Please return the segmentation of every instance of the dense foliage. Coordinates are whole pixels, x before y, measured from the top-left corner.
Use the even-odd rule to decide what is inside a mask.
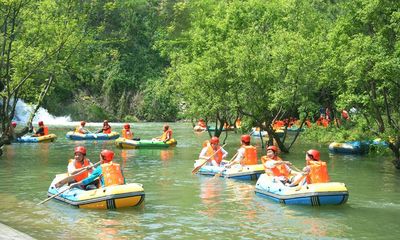
[[[342,139],[379,137],[388,141],[400,168],[400,83],[400,46],[399,42],[400,20],[400,2],[395,0],[331,0],[228,0],[134,0],[58,1],[2,0],[0,16],[2,20],[3,48],[1,58],[1,93],[5,103],[17,97],[29,102],[42,104],[53,113],[59,115],[71,115],[74,120],[100,121],[106,118],[118,121],[174,121],[181,118],[192,119],[202,118],[215,124],[220,131],[225,123],[233,123],[239,116],[250,126],[260,126],[274,136],[271,124],[276,118],[299,117],[303,119],[318,117],[320,107],[330,108],[334,117],[339,116],[340,110],[354,108],[351,125],[332,126],[333,130],[339,126]],[[2,112],[3,123],[7,123],[13,116],[12,110],[4,108]],[[283,151],[288,151],[291,145],[275,137]],[[10,93],[8,89],[19,89]],[[3,131],[8,127],[3,124]]]

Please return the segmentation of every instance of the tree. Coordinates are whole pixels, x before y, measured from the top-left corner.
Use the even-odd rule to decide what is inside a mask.
[[[374,1],[355,1],[351,3],[344,2],[342,6],[344,14],[338,21],[330,36],[330,40],[334,57],[331,58],[335,66],[342,74],[343,79],[335,79],[342,84],[338,96],[337,106],[342,107],[354,107],[363,118],[359,123],[366,122],[363,127],[366,135],[379,137],[387,141],[395,157],[394,163],[396,167],[400,169],[400,87],[399,81],[400,69],[400,46],[399,42],[400,24],[400,1]]]
[[[0,1],[2,25],[1,29],[2,37],[0,63],[0,94],[2,98],[2,106],[0,114],[2,124],[1,128],[2,132],[0,144],[9,143],[12,139],[7,130],[15,114],[16,102],[21,98],[30,102],[35,102],[36,107],[31,116],[26,126],[21,133],[26,133],[38,108],[42,103],[44,98],[59,74],[63,73],[63,68],[85,37],[85,25],[80,23],[85,19],[86,4],[73,1],[62,1],[46,0],[40,1],[20,0]]]

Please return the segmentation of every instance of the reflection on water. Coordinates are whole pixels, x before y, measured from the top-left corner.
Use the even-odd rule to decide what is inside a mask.
[[[37,143],[15,144],[4,147],[4,154],[0,159],[0,221],[39,239],[182,239],[325,239],[393,239],[400,234],[397,224],[400,213],[400,174],[391,163],[391,157],[369,155],[363,156],[332,155],[327,152],[327,146],[298,143],[290,154],[282,154],[282,159],[289,160],[299,167],[305,166],[304,151],[311,148],[322,149],[321,158],[327,162],[331,181],[345,182],[350,194],[348,203],[342,206],[307,207],[282,205],[255,195],[254,190],[255,182],[238,181],[229,179],[192,175],[193,161],[197,158],[203,141],[209,138],[208,134],[194,134],[190,124],[177,123],[171,125],[178,143],[176,147],[165,149],[141,149],[123,150],[115,148],[113,141],[71,141],[64,137],[69,127],[53,130],[58,136],[56,143]],[[66,171],[68,160],[73,157],[73,148],[81,144],[87,148],[87,157],[94,162],[98,161],[100,150],[107,148],[116,152],[115,161],[122,165],[127,183],[135,182],[143,184],[146,194],[145,204],[138,208],[121,209],[110,211],[80,209],[54,200],[38,206],[36,204],[45,199],[48,186],[55,175]],[[159,135],[163,123],[136,123],[134,132],[144,140]],[[230,133],[225,149],[232,154],[237,151],[240,134]],[[118,131],[122,124],[113,124],[113,128]],[[254,141],[260,147],[259,140]]]

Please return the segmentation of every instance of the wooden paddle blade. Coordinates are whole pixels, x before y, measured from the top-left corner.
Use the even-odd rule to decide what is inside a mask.
[[[207,162],[207,160],[204,161],[204,162],[194,168],[191,172],[192,174],[196,174]]]

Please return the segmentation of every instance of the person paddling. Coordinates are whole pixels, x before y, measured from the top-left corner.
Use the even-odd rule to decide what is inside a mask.
[[[228,154],[228,152],[219,145],[219,138],[215,136],[213,137],[212,137],[210,141],[201,151],[199,155],[199,159],[208,159],[208,165],[216,166],[220,166],[222,160],[225,159]]]
[[[93,165],[90,160],[86,157],[86,148],[82,146],[77,146],[74,150],[74,159],[70,159],[67,168],[68,174],[69,176],[73,176],[73,180],[64,180],[59,182],[55,184],[55,187],[58,188],[67,183],[71,183],[78,182],[87,177],[93,171],[90,169]],[[85,170],[86,168],[86,171],[82,171]]]
[[[124,123],[124,129],[123,127],[121,134],[122,132],[122,137],[126,139],[132,140],[134,135],[134,134],[131,130],[130,124],[126,123],[125,125]]]
[[[34,135],[33,133],[32,137],[38,137],[46,135],[48,135],[48,127],[44,125],[43,121],[39,121],[38,124],[39,127],[36,131],[34,127],[33,129]]]
[[[153,140],[159,141],[163,141],[165,143],[170,140],[172,139],[172,131],[169,126],[170,125],[165,124],[163,127],[163,134],[159,137],[153,138]]]
[[[241,138],[241,147],[239,148],[235,159],[225,166],[228,168],[235,165],[240,168],[244,166],[245,165],[252,165],[257,164],[258,161],[257,156],[257,151],[255,147],[250,145],[250,135],[242,135]]]
[[[86,186],[94,182],[98,178],[100,179],[100,183],[101,187],[104,187],[116,185],[121,185],[125,184],[125,179],[122,172],[121,168],[119,164],[113,162],[114,152],[110,150],[104,149],[106,150],[102,150],[99,156],[100,158],[101,165],[94,169],[91,175],[80,181],[71,185],[71,188],[76,187],[86,188]]]
[[[104,120],[103,123],[103,127],[96,132],[96,133],[100,133],[109,134],[111,133],[111,126],[109,124],[108,120]]]
[[[79,126],[76,127],[75,132],[77,132],[81,134],[87,134],[91,132],[85,128],[86,123],[85,121],[81,121]]]
[[[286,183],[290,183],[291,174],[297,174],[299,173],[291,169],[292,164],[288,161],[284,161],[278,156],[277,151],[278,153],[278,148],[275,146],[270,146],[268,147],[267,148],[267,155],[262,157],[262,161],[265,169],[266,174],[273,176],[279,179],[281,182]]]

